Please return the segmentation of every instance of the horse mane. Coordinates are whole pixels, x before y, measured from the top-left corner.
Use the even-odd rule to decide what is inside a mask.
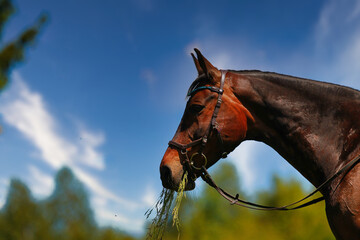
[[[325,82],[304,78],[297,77],[289,75],[266,71],[254,70],[227,70],[237,74],[244,75],[252,77],[265,79],[274,83],[284,86],[297,87],[303,89],[307,89],[310,91],[318,91],[319,94],[324,94],[342,96],[346,97],[357,98],[360,100],[360,91],[353,88],[332,83]],[[198,87],[207,84],[207,77],[203,74],[194,80],[190,86],[187,92],[187,96],[191,92]]]
[[[356,98],[360,99],[360,91],[353,88],[332,83],[324,82],[310,79],[291,76],[292,75],[280,74],[275,72],[271,72],[256,70],[228,70],[232,72],[239,74],[257,78],[261,78],[283,86],[288,86],[297,87],[300,89],[308,89],[308,91],[316,91],[320,94],[328,94],[347,97]]]

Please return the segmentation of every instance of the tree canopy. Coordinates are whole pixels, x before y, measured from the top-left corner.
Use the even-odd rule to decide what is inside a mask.
[[[11,180],[5,204],[0,212],[0,239],[26,240],[31,239],[44,240],[48,239],[89,240],[124,240],[139,239],[116,229],[108,227],[102,228],[97,225],[89,199],[88,194],[82,183],[75,177],[69,168],[64,168],[59,170],[55,178],[55,188],[52,194],[41,202],[34,198],[26,184],[17,179]],[[290,212],[258,212],[231,205],[219,196],[214,189],[205,186],[198,196],[194,197],[191,193],[187,193],[180,209],[181,230],[179,239],[199,239],[203,240],[222,239],[230,239],[301,240],[305,239],[320,240],[327,240],[334,239],[327,222],[323,203],[318,204],[307,208]],[[281,205],[297,199],[305,194],[300,184],[294,180],[286,181],[274,175],[272,189],[255,194],[254,200],[268,205]],[[215,180],[230,191],[235,192],[242,188],[234,167],[230,164],[221,164],[217,169],[214,175]],[[164,239],[178,239],[178,234],[176,228],[172,226],[170,218]],[[241,197],[245,197],[240,190]]]
[[[324,203],[320,203],[306,208],[288,212],[281,211],[267,212],[250,210],[231,205],[225,200],[212,188],[205,186],[201,194],[197,198],[192,198],[190,193],[184,202],[180,216],[182,220],[182,226],[180,234],[181,239],[200,239],[204,240],[221,239],[239,239],[286,240],[301,240],[305,239],[320,240],[326,240],[335,239],[332,234],[327,222]],[[256,193],[253,200],[265,205],[280,206],[297,200],[306,194],[300,183],[294,180],[286,181],[274,175],[272,182],[272,189]],[[235,167],[228,163],[217,166],[214,178],[219,185],[234,193],[239,192],[241,184],[235,170]],[[171,227],[170,223],[164,239],[177,239],[178,234],[175,228]],[[240,197],[247,198],[244,193],[240,191]]]
[[[17,38],[11,41],[6,43],[1,46],[0,55],[0,92],[7,85],[8,81],[8,77],[11,69],[18,63],[24,60],[24,54],[27,48],[33,43],[41,29],[47,19],[46,15],[41,15],[36,23],[27,28],[19,34]],[[3,34],[6,24],[10,17],[14,14],[15,10],[14,6],[10,0],[0,0],[0,42],[3,38]]]
[[[55,180],[55,188],[52,194],[47,198],[41,201],[34,199],[28,187],[21,181],[17,179],[11,180],[6,201],[0,212],[0,239],[23,240],[45,240],[49,239],[56,240],[123,240],[125,239],[130,240],[134,238],[118,230],[109,227],[103,228],[99,227],[96,222],[93,215],[93,211],[90,205],[88,195],[83,185],[73,174],[69,168],[61,168],[57,174]]]

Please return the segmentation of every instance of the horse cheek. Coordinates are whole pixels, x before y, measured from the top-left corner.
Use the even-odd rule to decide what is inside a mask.
[[[238,126],[238,136],[240,137],[238,137],[241,142],[246,136],[247,128],[247,118],[245,114],[242,114],[240,117],[239,123]]]

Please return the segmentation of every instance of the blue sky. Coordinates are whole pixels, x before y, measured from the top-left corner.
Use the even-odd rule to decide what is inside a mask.
[[[271,71],[346,85],[360,89],[360,0],[298,1],[216,1],[171,1],[149,0],[117,1],[51,1],[41,0],[33,1],[15,0],[17,11],[6,27],[4,36],[6,40],[12,39],[26,26],[34,22],[41,12],[48,12],[50,20],[38,40],[36,45],[27,52],[26,62],[17,66],[11,76],[11,86],[0,95],[0,125],[4,127],[0,138],[0,204],[4,203],[10,177],[20,178],[28,184],[36,197],[40,199],[49,195],[53,188],[53,177],[57,170],[64,165],[70,166],[88,190],[97,219],[100,224],[109,224],[134,233],[142,233],[144,225],[143,213],[155,200],[161,189],[158,167],[168,142],[174,134],[186,104],[185,95],[187,89],[197,75],[190,55],[191,50],[196,46],[216,67],[228,69],[255,69]],[[245,142],[226,160],[235,163],[245,190],[251,196],[256,190],[269,188],[270,177],[275,173],[288,177],[294,176],[306,184],[300,175],[272,150],[261,143]],[[198,188],[193,194],[200,194]]]

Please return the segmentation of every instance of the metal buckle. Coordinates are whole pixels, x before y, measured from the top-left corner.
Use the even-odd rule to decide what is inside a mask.
[[[193,160],[194,156],[199,155],[200,155],[200,153],[197,153],[197,152],[193,154],[190,159],[190,163],[192,167],[196,170],[201,170],[204,166],[206,169],[207,161],[207,157],[202,153],[201,152],[201,158],[202,156],[204,160],[204,164],[200,167],[196,167],[194,164]]]

